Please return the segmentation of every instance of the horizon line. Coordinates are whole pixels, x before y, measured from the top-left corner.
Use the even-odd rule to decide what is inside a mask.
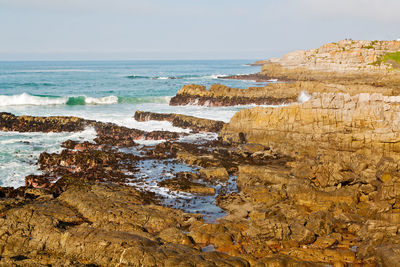
[[[1,59],[0,57],[0,62],[67,62],[71,61],[94,62],[99,61],[97,62],[104,61],[122,61],[120,62],[127,61],[227,61],[246,60],[253,61],[262,60],[264,59],[250,58],[220,58],[216,59],[208,58],[210,59],[204,58],[151,58],[129,59]]]

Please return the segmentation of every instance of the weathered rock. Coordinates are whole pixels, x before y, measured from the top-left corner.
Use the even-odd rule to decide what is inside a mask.
[[[115,265],[138,266],[170,266],[178,263],[188,265],[241,266],[249,266],[246,260],[217,253],[203,253],[193,248],[191,240],[182,232],[181,227],[190,216],[178,211],[149,204],[141,193],[131,188],[113,185],[107,185],[83,183],[72,185],[56,199],[39,199],[33,202],[21,202],[16,206],[8,205],[7,209],[1,209],[4,217],[0,218],[0,232],[2,237],[0,241],[1,264],[13,264],[29,266],[43,266],[48,264],[81,266],[94,265],[106,266]],[[158,236],[169,243],[162,243],[157,237]]]
[[[378,261],[379,266],[387,267],[391,266],[396,267],[400,266],[400,251],[398,246],[394,247],[382,246],[376,248]]]
[[[323,264],[319,264],[310,262],[301,261],[301,262],[296,259],[292,258],[288,256],[280,255],[275,255],[277,256],[272,256],[263,258],[257,261],[257,263],[253,266],[258,267],[267,267],[271,266],[278,267],[308,267],[320,267],[324,266]]]
[[[240,111],[234,116],[229,124],[224,127],[221,136],[225,141],[230,142],[242,143],[243,139],[247,142],[263,144],[290,155],[298,157],[302,155],[312,156],[325,153],[318,158],[320,162],[325,157],[331,157],[331,162],[340,164],[332,168],[336,173],[340,172],[347,176],[346,172],[353,169],[363,171],[369,165],[360,165],[359,161],[378,163],[382,155],[398,158],[398,142],[400,136],[399,127],[397,97],[387,97],[377,94],[363,94],[352,96],[345,94],[315,94],[311,100],[301,105],[296,105],[274,109],[270,108],[256,108]],[[327,185],[349,182],[342,176],[330,177],[331,181],[323,182]],[[357,165],[349,162],[352,158],[357,158]]]
[[[169,114],[149,112],[140,111],[136,111],[134,116],[135,120],[140,121],[156,120],[159,121],[167,121],[171,122],[173,126],[182,128],[186,129],[188,128],[196,132],[219,132],[222,128],[225,123],[221,121],[217,121],[208,119],[204,119],[180,114]]]
[[[286,54],[280,58],[274,58],[264,62],[264,65],[275,63],[279,64],[286,68],[296,68],[301,67],[307,69],[321,71],[337,71],[344,72],[366,70],[371,71],[390,68],[390,65],[376,64],[382,56],[388,53],[400,51],[400,41],[364,41],[342,40],[336,43],[329,43],[324,45],[317,49],[312,49],[305,51],[299,50]]]
[[[149,140],[175,140],[186,134],[180,133],[164,131],[156,131],[148,132],[136,129],[133,129],[109,123],[108,124],[102,123],[96,123],[95,128],[97,133],[97,137],[94,141],[99,144],[106,144],[116,146],[125,147],[134,146],[137,144],[133,141],[142,139]]]
[[[289,96],[278,96],[261,87],[252,87],[247,89],[231,88],[223,85],[217,84],[212,85],[208,91],[205,86],[196,85],[192,85],[186,85],[181,89],[177,93],[170,101],[170,105],[185,105],[192,104],[208,106],[229,106],[238,105],[261,104],[265,105],[267,104],[271,105],[295,102],[297,99],[297,95],[293,96],[293,94]]]
[[[0,130],[3,131],[35,132],[71,132],[82,131],[93,121],[88,121],[80,118],[74,117],[65,117],[61,116],[53,117],[43,117],[21,116],[16,116],[10,113],[0,113]]]
[[[202,195],[215,195],[215,189],[211,187],[209,187],[203,184],[190,181],[190,180],[183,178],[178,177],[176,178],[170,179],[159,182],[158,185],[162,187],[165,187],[171,190],[176,191],[186,192],[190,193],[194,193]]]
[[[43,177],[36,177],[33,181],[31,176],[27,177],[26,184],[38,187],[43,184],[46,188],[51,185],[45,183],[51,181],[49,177],[68,175],[71,176],[80,177],[85,180],[100,181],[111,181],[119,183],[124,182],[131,176],[125,174],[127,170],[133,173],[137,171],[133,164],[139,157],[129,154],[125,154],[110,150],[89,150],[79,151],[63,150],[60,154],[54,153],[50,154],[45,152],[41,154],[39,159],[40,169],[44,170],[51,174]]]
[[[297,248],[299,249],[293,249],[289,251],[288,255],[296,258],[300,258],[306,260],[310,260],[318,262],[328,262],[332,264],[336,262],[340,262],[347,263],[345,262],[355,263],[355,253],[351,251],[347,250],[338,250],[326,249],[322,250],[314,249],[306,248],[308,249]]]
[[[228,173],[225,168],[221,167],[210,167],[208,168],[200,169],[200,176],[205,179],[210,180],[221,180],[225,181],[229,179],[229,177]]]

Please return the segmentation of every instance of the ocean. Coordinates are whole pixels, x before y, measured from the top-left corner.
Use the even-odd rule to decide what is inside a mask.
[[[229,75],[254,73],[259,71],[259,67],[249,66],[252,60],[184,61],[153,61],[109,61],[11,62],[0,62],[0,112],[8,112],[18,115],[47,116],[74,116],[106,122],[111,122],[128,127],[150,131],[154,130],[187,131],[173,126],[168,122],[136,122],[133,117],[136,110],[169,113],[178,113],[228,122],[235,113],[244,106],[228,107],[181,106],[168,106],[169,100],[185,84],[200,84],[208,86],[215,83],[220,83],[231,87],[244,88],[266,84],[249,81],[245,81],[218,79],[218,77]],[[96,134],[92,128],[79,133],[30,133],[0,132],[0,186],[18,187],[24,185],[25,176],[31,174],[40,174],[37,163],[40,153],[60,151],[60,144],[67,139],[92,141]],[[208,139],[216,135],[206,135]]]

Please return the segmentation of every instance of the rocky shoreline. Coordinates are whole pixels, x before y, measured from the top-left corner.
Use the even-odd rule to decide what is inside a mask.
[[[214,85],[208,90],[203,86],[191,85],[184,86],[171,101],[171,105],[195,104],[213,106],[250,105],[283,105],[279,107],[257,107],[238,111],[228,123],[175,114],[165,114],[137,111],[134,116],[137,121],[158,120],[169,121],[175,126],[189,129],[193,132],[218,132],[218,140],[184,141],[186,134],[163,131],[147,132],[111,124],[71,117],[47,117],[15,116],[9,113],[0,113],[0,131],[45,132],[81,131],[92,126],[98,135],[93,142],[65,141],[59,153],[42,153],[38,162],[42,175],[28,175],[24,188],[0,188],[0,264],[19,266],[293,266],[400,266],[400,112],[399,75],[396,70],[387,73],[387,67],[373,68],[354,73],[328,72],[292,56],[293,65],[284,60],[265,61],[260,75],[270,78],[291,79],[290,83],[277,83],[245,89]],[[139,145],[136,140],[166,140],[154,145]],[[357,43],[338,43],[353,51]],[[304,90],[311,95],[300,102],[299,95]],[[397,47],[388,42],[378,47]],[[358,49],[369,50],[375,43]],[[347,64],[351,69],[356,65],[352,61]]]
[[[191,84],[193,85],[187,85],[178,91],[176,95],[170,101],[170,105],[174,106],[183,105],[190,105],[213,106],[219,107],[220,106],[253,105],[278,105],[296,102],[298,95],[294,95],[293,93],[287,94],[277,94],[271,90],[265,90],[265,88],[259,87],[251,87],[246,89],[232,88],[219,84],[212,84],[208,91],[205,86]]]

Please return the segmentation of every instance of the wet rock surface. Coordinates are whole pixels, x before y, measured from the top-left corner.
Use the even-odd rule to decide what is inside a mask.
[[[82,131],[93,121],[88,121],[80,118],[74,117],[43,117],[21,116],[16,116],[10,113],[1,112],[0,115],[0,130],[3,131],[33,132],[69,132]]]
[[[291,103],[297,101],[297,96],[280,96],[272,93],[262,87],[252,87],[245,89],[232,88],[218,84],[214,84],[207,90],[205,86],[197,85],[186,85],[181,89],[177,93],[170,101],[170,105],[176,106],[179,105],[190,105],[188,104],[207,106],[224,106],[247,105],[255,104],[260,105],[277,105],[285,103]]]
[[[43,175],[30,175],[26,177],[26,186],[18,189],[2,188],[0,196],[0,231],[2,235],[0,246],[2,264],[29,265],[68,265],[83,266],[89,264],[103,266],[115,265],[152,266],[181,264],[215,266],[249,266],[251,260],[254,264],[258,259],[246,254],[237,240],[239,228],[216,224],[215,220],[226,214],[216,205],[218,197],[230,198],[230,194],[237,194],[236,181],[240,162],[259,165],[274,161],[281,165],[286,159],[270,153],[269,148],[258,145],[244,145],[239,148],[226,146],[217,140],[196,144],[176,142],[173,135],[168,141],[155,146],[139,146],[135,143],[113,142],[101,137],[106,133],[110,136],[122,135],[136,132],[110,125],[95,124],[98,136],[94,142],[79,142],[68,140],[62,144],[63,150],[58,153],[42,153],[38,162]],[[133,140],[136,136],[130,135],[126,140]],[[210,250],[202,249],[207,246],[215,248]],[[263,154],[252,157],[254,153]],[[151,136],[156,133],[147,133]]]
[[[171,122],[173,126],[182,128],[186,129],[190,129],[195,132],[213,132],[217,133],[221,130],[225,123],[221,121],[217,121],[213,120],[198,118],[191,116],[184,115],[180,114],[169,114],[149,112],[140,111],[136,111],[134,116],[135,120],[140,121],[147,121],[152,120],[163,121],[167,121]]]

